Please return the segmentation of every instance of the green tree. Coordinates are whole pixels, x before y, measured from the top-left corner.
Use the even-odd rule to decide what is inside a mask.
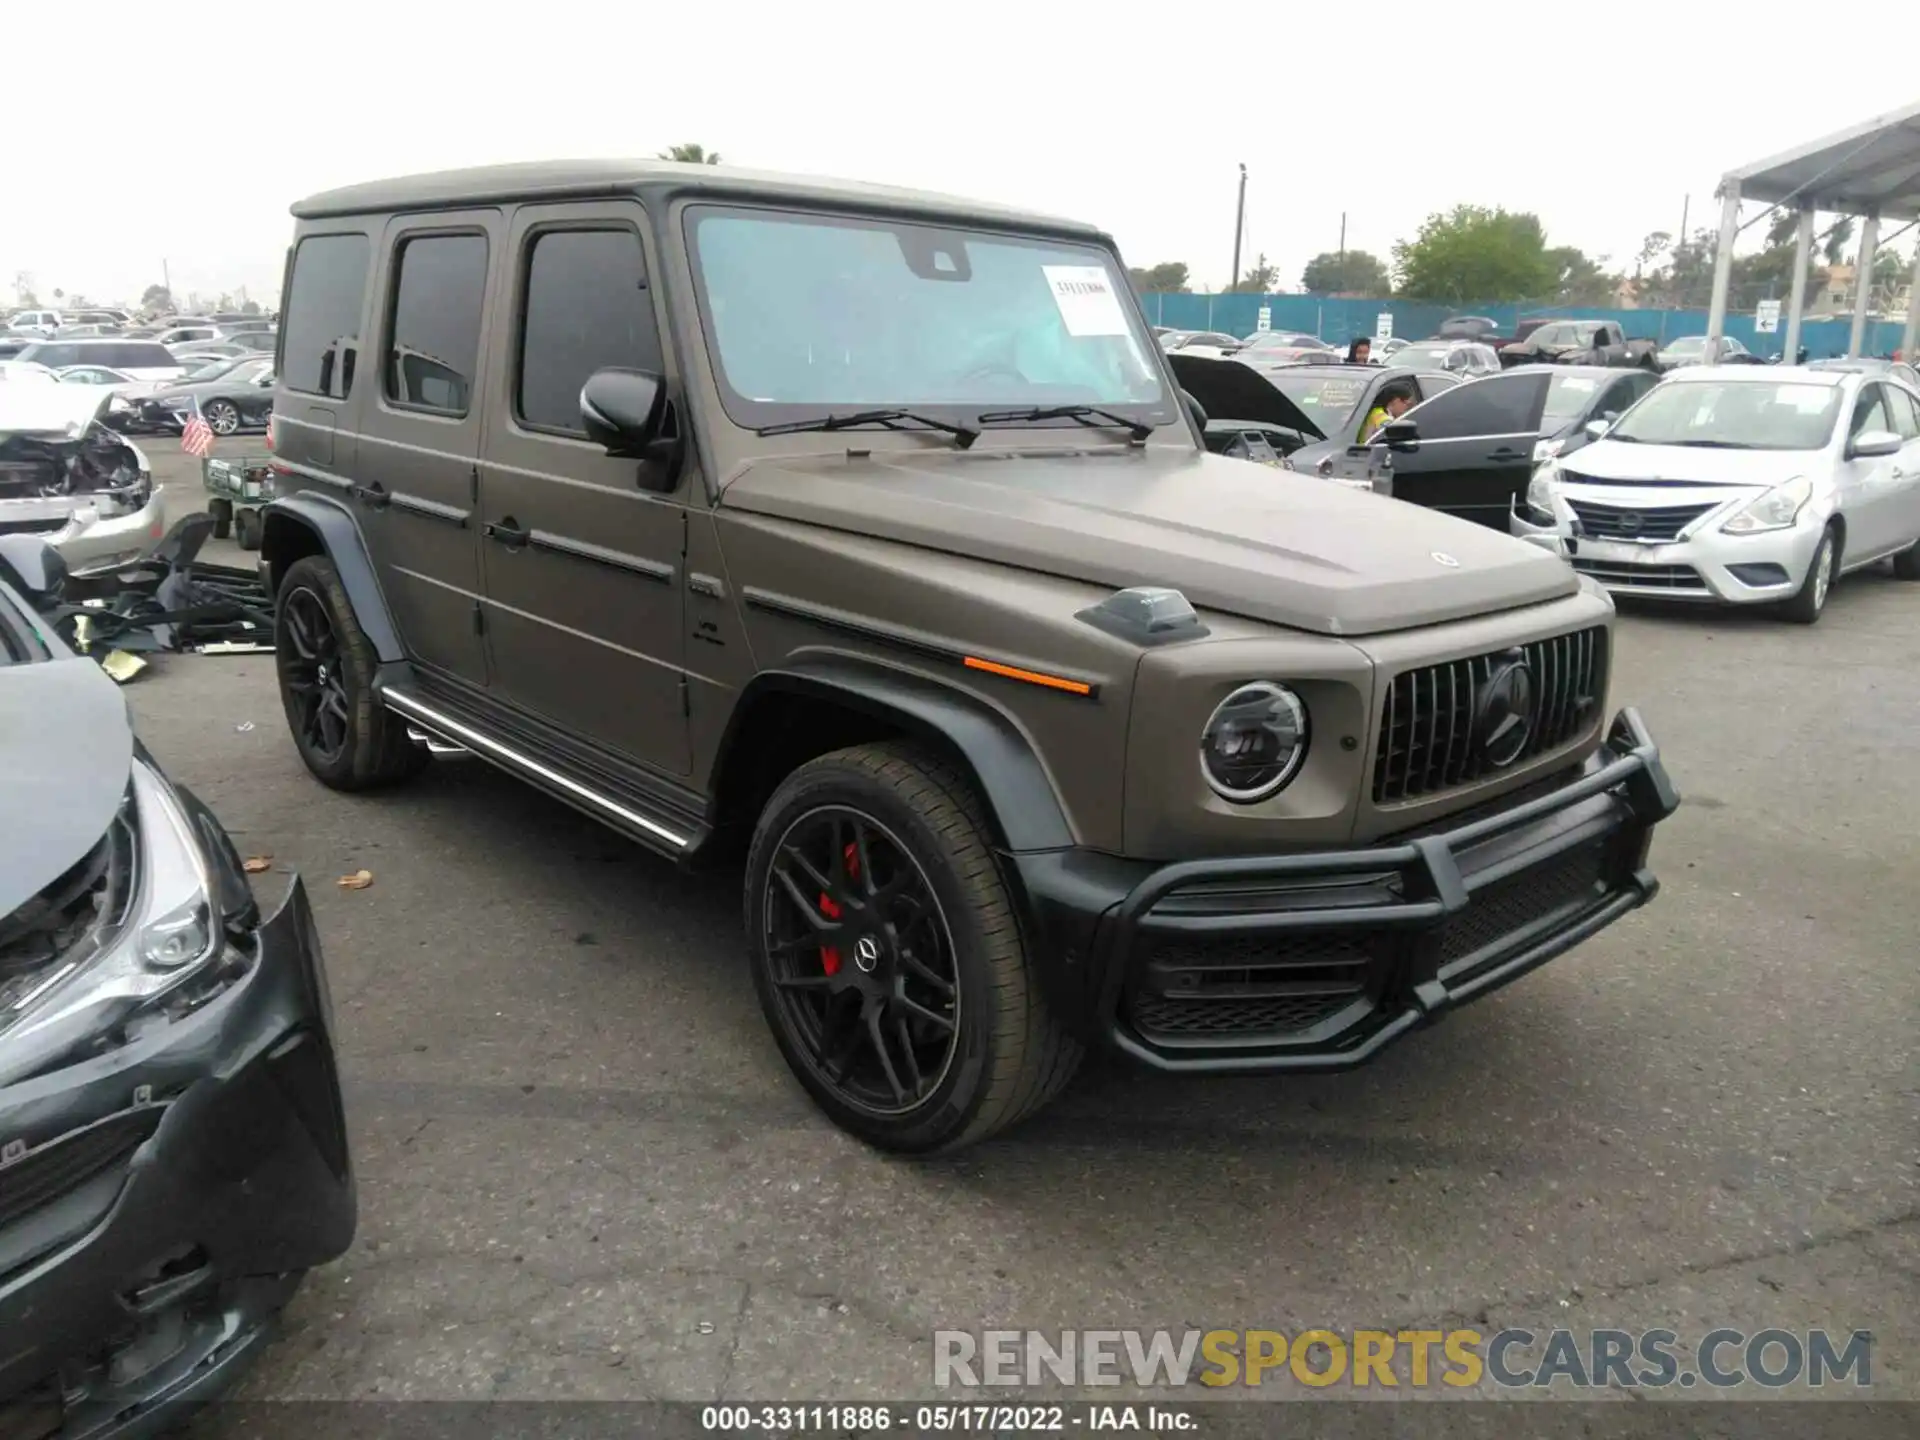
[[[1516,301],[1544,297],[1555,292],[1559,278],[1554,261],[1548,257],[1543,227],[1535,214],[1461,204],[1449,212],[1430,215],[1413,241],[1396,243],[1393,252],[1400,294],[1410,299],[1455,303]]]
[[[143,293],[140,302],[142,310],[155,311],[171,310],[173,304],[170,292],[163,284],[150,284]]]
[[[1227,293],[1255,293],[1262,294],[1271,292],[1278,277],[1277,267],[1268,262],[1263,253],[1256,257],[1255,264],[1238,279],[1228,287]]]
[[[1188,293],[1190,286],[1189,267],[1183,262],[1162,262],[1148,267],[1129,267],[1129,278],[1136,292],[1142,294]]]
[[[1309,261],[1302,274],[1301,287],[1310,293],[1326,295],[1354,295],[1368,297],[1383,297],[1390,293],[1391,285],[1387,267],[1379,258],[1366,251],[1354,249],[1343,252],[1322,252]]]
[[[258,302],[249,298],[240,307],[241,314],[251,316],[256,316],[260,314],[261,308]]]
[[[1613,303],[1622,278],[1605,270],[1605,256],[1597,261],[1575,247],[1564,246],[1547,249],[1546,257],[1556,270],[1555,299],[1561,304],[1575,306],[1607,306]]]
[[[700,144],[678,144],[672,146],[667,150],[659,153],[658,158],[685,163],[716,165],[722,162],[718,153],[708,154]]]
[[[1854,228],[1854,221],[1852,216],[1840,216],[1827,233],[1823,254],[1829,266],[1842,263],[1848,246],[1851,242]]]

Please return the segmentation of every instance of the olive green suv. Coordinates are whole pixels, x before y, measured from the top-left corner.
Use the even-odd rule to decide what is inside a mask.
[[[272,445],[281,494],[265,511],[262,566],[277,595],[277,668],[294,743],[322,783],[355,792],[403,781],[449,746],[473,752],[672,859],[745,852],[744,922],[760,1004],[793,1072],[835,1122],[881,1146],[926,1153],[976,1141],[1043,1105],[1095,1045],[1172,1072],[1288,1072],[1353,1067],[1408,1031],[1558,955],[1651,898],[1650,833],[1678,802],[1636,713],[1607,711],[1613,613],[1606,595],[1553,556],[1504,534],[1374,495],[1205,452],[1203,402],[1176,389],[1109,237],[1083,225],[932,195],[665,163],[585,162],[509,166],[369,183],[300,202],[285,282]]]

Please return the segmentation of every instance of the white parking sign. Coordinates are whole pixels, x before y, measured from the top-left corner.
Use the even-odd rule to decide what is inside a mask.
[[[1756,313],[1755,328],[1758,333],[1775,333],[1778,328],[1781,306],[1778,300],[1770,299],[1759,302]]]
[[[1375,336],[1382,341],[1393,338],[1393,316],[1391,312],[1381,312],[1377,315]]]

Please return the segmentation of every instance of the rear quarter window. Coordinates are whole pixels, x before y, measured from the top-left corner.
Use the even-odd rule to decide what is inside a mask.
[[[296,245],[287,297],[283,307],[281,380],[289,389],[342,400],[350,396],[369,278],[372,243],[364,233],[307,235]]]

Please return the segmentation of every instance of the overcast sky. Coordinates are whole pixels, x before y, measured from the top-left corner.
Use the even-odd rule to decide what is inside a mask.
[[[1538,212],[1551,238],[1628,267],[1646,232],[1678,229],[1690,193],[1692,226],[1715,221],[1711,192],[1721,172],[1920,99],[1910,51],[1891,29],[1857,69],[1850,18],[1823,32],[1829,51],[1804,72],[1785,32],[1736,0],[1677,0],[1627,11],[1528,3],[1431,4],[1183,3],[1174,5],[833,3],[515,4],[425,6],[193,2],[183,11],[144,3],[16,1],[8,13],[8,54],[45,61],[48,77],[84,76],[86,123],[13,127],[0,194],[0,296],[26,271],[47,303],[55,287],[102,302],[136,299],[168,263],[176,292],[277,291],[293,199],[319,189],[374,177],[508,160],[650,154],[689,141],[751,167],[837,175],[991,198],[1093,221],[1114,232],[1130,264],[1186,260],[1200,289],[1228,280],[1238,163],[1249,167],[1245,255],[1267,254],[1290,289],[1312,254],[1336,247],[1344,210],[1348,244],[1382,256],[1433,211],[1467,201]]]

